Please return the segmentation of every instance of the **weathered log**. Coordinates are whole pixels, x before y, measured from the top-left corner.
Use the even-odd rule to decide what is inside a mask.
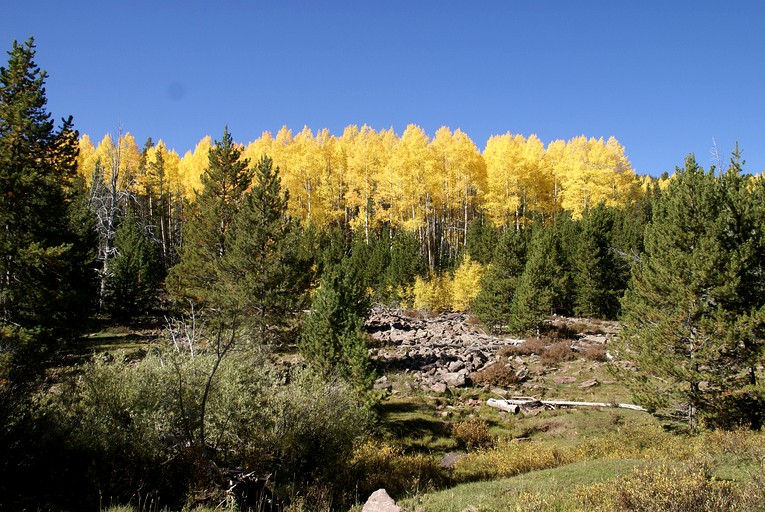
[[[645,412],[648,411],[644,408],[633,404],[611,403],[586,402],[558,400],[540,400],[524,398],[522,399],[495,399],[491,398],[486,401],[488,406],[509,412],[518,412],[516,411],[510,411],[510,407],[523,407],[536,406],[540,403],[544,405],[559,407],[606,407],[621,408]]]
[[[516,404],[507,403],[507,401],[503,400],[491,399],[491,398],[487,400],[487,404],[491,407],[496,408],[505,412],[508,412],[513,414],[517,414],[520,410],[520,406]]]

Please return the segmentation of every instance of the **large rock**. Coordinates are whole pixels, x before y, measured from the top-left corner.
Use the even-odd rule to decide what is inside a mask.
[[[401,511],[400,507],[396,505],[395,501],[388,495],[385,489],[379,489],[370,496],[364,505],[362,512],[399,512]]]
[[[455,388],[462,387],[466,385],[466,377],[465,373],[461,372],[455,373],[448,373],[444,375],[443,379],[447,386],[451,388]]]

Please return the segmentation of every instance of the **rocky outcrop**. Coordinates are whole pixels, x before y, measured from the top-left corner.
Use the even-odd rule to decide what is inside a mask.
[[[409,316],[400,311],[374,310],[366,324],[366,329],[378,348],[372,349],[374,357],[389,370],[405,372],[412,375],[414,381],[425,391],[441,393],[448,389],[459,388],[470,384],[470,374],[481,370],[498,362],[497,350],[503,347],[521,344],[523,340],[497,337],[488,335],[464,313],[448,313],[435,318],[421,318]],[[393,385],[385,376],[374,384],[379,389],[389,388]]]

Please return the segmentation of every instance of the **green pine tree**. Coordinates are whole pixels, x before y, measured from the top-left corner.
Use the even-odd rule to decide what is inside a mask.
[[[234,143],[227,127],[220,141],[216,141],[209,153],[209,165],[201,177],[203,187],[190,207],[190,216],[183,229],[183,243],[178,264],[172,268],[166,280],[167,290],[180,302],[190,301],[220,311],[222,298],[218,296],[220,264],[230,243],[227,238],[237,212],[252,181],[254,170],[249,167],[249,160],[241,158],[241,150]]]
[[[522,333],[534,333],[538,335],[552,312],[555,300],[556,266],[556,242],[553,235],[553,229],[535,228],[530,243],[524,270],[514,294],[510,309],[510,315],[509,328],[511,332]]]
[[[373,372],[367,349],[367,340],[363,328],[364,319],[368,316],[370,305],[368,297],[356,270],[347,258],[334,269],[328,271],[323,275],[310,312],[305,321],[299,346],[301,353],[311,365],[326,376],[340,376],[362,389],[369,389],[373,379]]]
[[[81,200],[84,194],[81,180],[76,179],[77,136],[70,118],[57,130],[46,109],[45,81],[48,75],[34,63],[35,46],[31,37],[25,44],[13,43],[7,67],[0,67],[0,227],[0,375],[8,375],[10,370],[32,369],[38,356],[43,356],[52,345],[68,340],[90,310],[92,285],[89,266],[92,262],[92,232],[77,223],[89,218]]]
[[[678,169],[665,192],[659,195],[653,207],[653,220],[646,229],[644,252],[633,269],[632,280],[623,300],[623,328],[614,352],[617,357],[633,360],[640,373],[625,373],[638,400],[659,414],[675,414],[682,410],[693,426],[700,416],[711,425],[727,427],[744,423],[759,429],[765,407],[760,375],[765,337],[765,306],[762,246],[762,184],[741,175],[739,163],[735,160],[723,176],[716,178],[713,171],[705,172],[690,155],[683,169]]]
[[[307,288],[310,280],[310,265],[301,248],[301,233],[296,220],[290,218],[287,213],[288,193],[282,191],[278,168],[274,169],[271,158],[263,157],[255,167],[255,178],[251,191],[245,194],[227,237],[227,245],[219,269],[220,283],[219,294],[226,307],[239,311],[254,330],[261,342],[278,341],[288,337],[291,314],[303,307]]]
[[[582,226],[574,258],[574,284],[575,290],[574,313],[579,316],[608,319],[615,319],[618,315],[620,307],[620,299],[626,286],[623,276],[619,271],[620,267],[618,257],[612,249],[611,240],[613,230],[614,218],[613,210],[601,204],[587,212],[581,221]]]
[[[145,235],[131,209],[122,220],[115,236],[115,247],[116,253],[111,262],[106,282],[105,306],[110,315],[120,320],[128,320],[141,312],[145,312],[151,307],[161,282],[161,263],[157,248]]]
[[[427,274],[427,264],[421,252],[420,245],[415,234],[404,231],[396,231],[392,237],[390,249],[390,260],[382,279],[382,287],[386,303],[400,303],[406,301],[407,297],[403,296],[406,288],[414,283],[416,275],[422,276]]]
[[[525,231],[516,231],[512,230],[505,233],[500,239],[488,268],[481,281],[481,289],[476,298],[472,309],[482,322],[496,332],[508,325],[511,314],[511,305],[525,267],[526,257],[527,235]]]

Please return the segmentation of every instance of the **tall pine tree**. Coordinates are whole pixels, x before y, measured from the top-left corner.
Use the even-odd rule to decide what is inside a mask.
[[[251,191],[245,194],[226,238],[226,249],[220,265],[220,295],[225,306],[238,311],[254,329],[260,342],[281,341],[289,334],[290,315],[303,307],[310,278],[310,265],[301,248],[301,234],[298,222],[287,215],[288,192],[282,191],[278,168],[274,168],[271,158],[263,157],[255,167],[255,178]]]
[[[180,262],[172,268],[166,281],[168,290],[177,300],[193,302],[213,310],[220,311],[224,301],[219,295],[219,283],[220,265],[231,242],[227,240],[237,212],[252,181],[254,170],[249,167],[249,160],[241,157],[241,149],[234,144],[232,136],[226,127],[222,138],[209,151],[208,166],[201,177],[203,187],[192,204],[190,216],[183,229],[183,244],[180,254]]]
[[[47,74],[35,65],[35,42],[30,38],[25,44],[13,43],[7,67],[0,67],[0,227],[0,361],[0,374],[23,369],[21,362],[31,363],[54,343],[66,339],[73,326],[82,325],[81,317],[89,312],[92,253],[90,230],[77,225],[88,217],[80,199],[84,193],[81,180],[76,180],[77,134],[69,117],[57,130],[46,109],[45,81]]]
[[[760,428],[765,404],[760,372],[765,338],[765,303],[763,271],[762,203],[763,191],[761,182],[741,176],[739,159],[734,158],[731,167],[719,179],[699,167],[691,155],[675,174],[665,192],[659,195],[653,209],[653,219],[645,232],[645,249],[633,270],[632,280],[623,300],[623,329],[614,351],[616,356],[634,361],[640,373],[626,375],[638,399],[652,410],[664,414],[684,413],[692,426],[701,417],[711,425],[725,427],[744,424]]]

